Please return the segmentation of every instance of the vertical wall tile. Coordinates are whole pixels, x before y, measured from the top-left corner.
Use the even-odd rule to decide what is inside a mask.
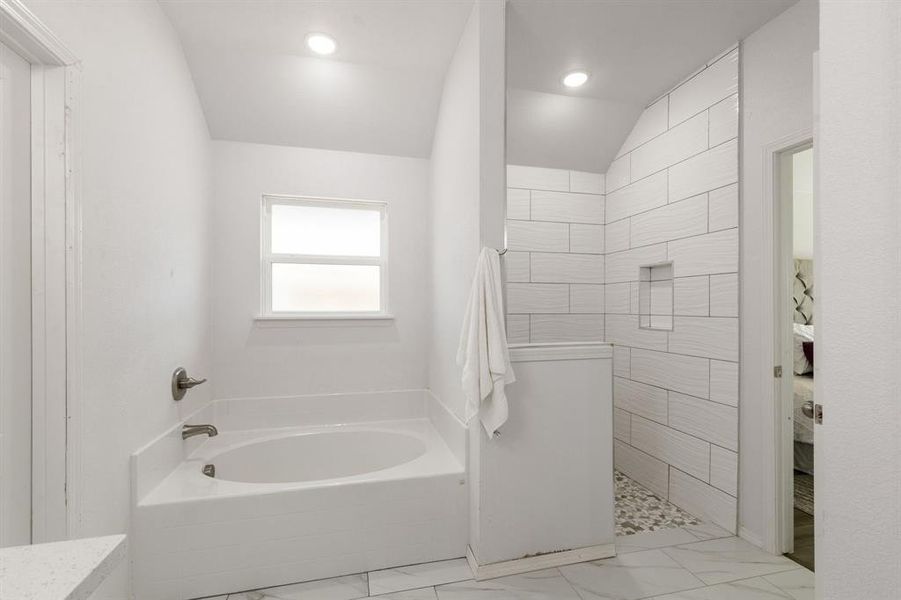
[[[538,221],[551,221],[573,223],[585,223],[604,224],[604,197],[599,195],[568,193],[533,190],[531,194],[531,219]]]
[[[629,443],[630,438],[631,416],[629,413],[622,409],[614,408],[614,439],[627,443]]]
[[[673,428],[730,450],[737,451],[738,425],[738,413],[737,408],[669,391],[669,416],[668,425]]]
[[[639,277],[639,270],[641,266],[658,264],[667,260],[667,251],[666,244],[659,244],[606,255],[605,265],[606,271],[605,283],[615,283],[627,281],[637,281]]]
[[[506,319],[506,330],[508,343],[529,343],[529,315],[508,315]]]
[[[571,341],[603,341],[605,336],[604,331],[604,317],[600,314],[532,314],[530,324],[531,331],[530,338],[533,343],[545,343]]]
[[[710,312],[711,316],[717,316],[738,317],[738,274],[726,274],[724,275],[714,275],[710,277]]]
[[[507,219],[526,220],[530,220],[530,190],[507,188]]]
[[[507,165],[507,188],[518,188],[534,190],[569,191],[570,173],[566,170],[513,165]]]
[[[605,245],[605,225],[580,224],[574,223],[570,225],[570,252],[577,253],[603,254]]]
[[[520,252],[508,251],[502,258],[503,263],[506,273],[506,282],[530,282],[529,252]]]
[[[738,335],[739,331],[737,318],[712,317],[674,317],[673,331],[669,335],[669,343],[668,350],[675,353],[734,361],[738,361]]]
[[[738,373],[738,364],[734,362],[728,362],[713,360],[710,363],[710,400],[738,407],[739,380]]]
[[[608,193],[606,197],[606,222],[611,223],[635,214],[649,210],[666,204],[668,200],[667,175],[666,171],[662,171]]]
[[[618,377],[630,377],[630,348],[626,346],[614,345],[614,375]]]
[[[669,126],[671,127],[708,108],[723,99],[738,92],[738,50],[736,49],[673,90],[669,95],[670,100],[669,115]]]
[[[651,174],[666,168],[703,151],[708,149],[708,117],[706,113],[701,113],[670,129],[666,132],[634,150],[631,154],[631,176],[633,181],[639,180]]]
[[[638,315],[618,315],[608,313],[606,319],[607,333],[607,341],[611,343],[625,345],[635,348],[642,348],[666,351],[667,345],[667,331],[639,328],[639,319]]]
[[[627,218],[605,225],[605,249],[607,254],[626,250],[630,248],[630,219]]]
[[[669,500],[692,514],[712,522],[733,534],[736,532],[737,502],[736,498],[693,477],[675,468],[670,468],[669,483]]]
[[[692,277],[678,278],[674,280],[674,315],[681,316],[709,316],[709,279],[706,275]]]
[[[706,399],[709,394],[709,363],[707,359],[636,348],[632,348],[630,364],[631,368],[631,379]]]
[[[605,256],[595,254],[552,253],[532,252],[531,257],[531,282],[560,283],[589,283],[602,284],[604,280],[604,270]]]
[[[695,437],[688,435],[666,426],[633,414],[631,421],[631,440],[630,445],[683,471],[703,481],[709,481],[710,444]]]
[[[738,117],[739,113],[738,98],[738,93],[731,96],[710,107],[709,112],[709,146],[713,147],[738,136]]]
[[[574,284],[570,286],[570,312],[575,314],[580,313],[603,313],[605,309],[605,291],[603,285],[592,285]]]
[[[738,227],[739,223],[738,218],[739,205],[738,200],[738,184],[732,184],[709,192],[709,231],[712,232],[720,230]]]
[[[719,188],[734,183],[738,182],[738,148],[736,139],[722,144],[677,164],[669,168],[669,179],[668,186],[670,202]]]
[[[643,112],[608,171],[605,201],[605,267],[604,290],[606,340],[614,344],[615,464],[621,471],[691,512],[735,532],[737,512],[738,314],[739,211],[738,190],[738,49],[724,52]],[[654,294],[647,311],[666,312],[672,332],[639,327],[638,285],[664,285],[658,281],[639,282],[639,267],[671,262],[674,279],[667,279],[669,295]]]
[[[614,460],[615,468],[641,485],[647,488],[662,498],[668,498],[668,467],[666,463],[630,446],[618,440],[614,440]]]
[[[606,191],[608,194],[630,183],[630,156],[626,155],[613,161],[609,167],[606,176]]]
[[[567,252],[569,248],[569,225],[565,223],[553,223],[507,220],[507,241],[509,250],[522,251]]]
[[[567,313],[569,309],[569,286],[564,284],[508,283],[507,288],[507,310],[509,314],[538,313]]]
[[[706,193],[673,204],[669,204],[631,217],[631,227],[630,244],[632,248],[703,234],[707,232],[708,209]]]
[[[580,171],[570,171],[570,191],[574,192],[594,194],[605,194],[605,187],[604,174],[584,172]]]
[[[508,187],[507,253],[504,262],[507,311],[510,315],[511,339],[521,342],[604,340],[604,200],[605,176],[601,174],[510,165],[508,169]]]
[[[668,407],[667,390],[619,377],[614,377],[614,405],[619,408],[665,425],[668,419]]]
[[[737,497],[738,453],[716,446],[711,446],[710,484],[732,496]]]
[[[625,282],[623,283],[609,284],[605,285],[605,312],[609,314],[618,314],[627,315],[633,313],[631,303],[631,295],[632,282]]]
[[[673,262],[675,277],[684,277],[709,274],[736,273],[738,269],[738,233],[736,229],[732,229],[669,242],[667,246],[668,260]],[[608,259],[608,271],[611,264]]]
[[[644,110],[621,148],[616,156],[619,157],[665,132],[668,127],[668,94]]]

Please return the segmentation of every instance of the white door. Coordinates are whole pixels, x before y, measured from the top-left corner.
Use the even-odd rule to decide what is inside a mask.
[[[21,57],[0,43],[0,547],[31,543],[31,492],[32,412],[31,389],[31,220],[30,65]]]

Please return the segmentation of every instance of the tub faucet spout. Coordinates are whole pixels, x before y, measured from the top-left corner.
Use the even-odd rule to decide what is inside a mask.
[[[211,437],[218,435],[218,431],[216,427],[210,424],[201,424],[195,425],[185,424],[182,431],[182,436],[184,440],[198,435],[207,435]]]

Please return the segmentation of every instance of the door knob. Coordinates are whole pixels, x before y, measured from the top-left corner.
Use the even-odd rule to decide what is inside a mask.
[[[175,401],[181,400],[185,395],[188,389],[192,388],[207,381],[206,378],[196,379],[188,376],[187,372],[183,367],[179,367],[174,372],[172,376],[171,386],[172,396]]]
[[[807,401],[802,405],[801,409],[804,416],[812,419],[814,416],[814,405],[812,401]]]

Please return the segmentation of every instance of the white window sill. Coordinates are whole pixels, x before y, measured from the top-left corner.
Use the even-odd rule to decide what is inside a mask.
[[[312,315],[259,315],[253,318],[255,325],[259,327],[269,327],[327,326],[338,325],[356,326],[375,325],[387,325],[394,320],[394,315],[387,313],[373,314],[336,313],[332,314]]]

